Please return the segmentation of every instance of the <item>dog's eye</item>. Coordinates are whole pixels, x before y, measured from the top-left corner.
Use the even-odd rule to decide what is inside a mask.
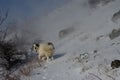
[[[39,44],[36,44],[37,47],[39,47]]]
[[[37,49],[37,47],[34,48]]]
[[[48,42],[48,45],[54,45],[50,42]]]

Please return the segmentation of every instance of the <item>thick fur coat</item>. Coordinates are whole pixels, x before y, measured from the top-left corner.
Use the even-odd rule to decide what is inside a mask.
[[[32,49],[36,51],[38,54],[38,58],[41,60],[45,59],[50,60],[50,58],[53,59],[54,50],[55,50],[53,43],[49,42],[45,42],[47,43],[35,44],[34,44]]]

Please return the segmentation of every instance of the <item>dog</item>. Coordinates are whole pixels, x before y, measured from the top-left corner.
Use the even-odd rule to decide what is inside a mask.
[[[44,42],[46,43],[34,44],[33,43],[32,50],[33,50],[37,52],[38,54],[38,59],[41,60],[47,59],[47,61],[54,59],[53,58],[54,50],[55,50],[54,46],[52,42]],[[50,58],[51,58],[51,59],[50,60]]]

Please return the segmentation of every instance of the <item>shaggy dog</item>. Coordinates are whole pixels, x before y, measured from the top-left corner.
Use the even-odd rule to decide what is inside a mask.
[[[54,49],[55,49],[53,43],[51,42],[47,42],[45,43],[37,44],[33,44],[32,49],[33,50],[35,50],[38,54],[38,59],[40,60],[47,59],[48,62],[50,59],[50,58],[53,59]]]

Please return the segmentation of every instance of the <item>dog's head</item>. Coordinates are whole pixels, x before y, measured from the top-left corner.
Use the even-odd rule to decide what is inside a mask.
[[[37,52],[38,48],[39,48],[39,44],[33,44],[32,49],[31,47],[32,52],[33,50]]]

